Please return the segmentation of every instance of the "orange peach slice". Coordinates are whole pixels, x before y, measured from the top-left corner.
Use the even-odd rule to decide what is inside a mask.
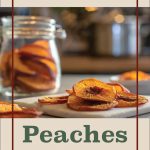
[[[81,98],[84,99],[96,101],[103,101],[110,102],[115,100],[116,92],[114,89],[114,87],[100,81],[95,79],[86,79],[84,80],[83,80],[75,84],[73,87],[74,92],[76,96]]]
[[[120,107],[118,108],[123,107],[136,107],[137,105],[141,105],[146,103],[149,101],[143,96],[138,96],[138,101],[137,98],[136,94],[130,93],[120,92],[122,93],[118,93],[117,96],[118,105],[115,107]]]
[[[74,93],[75,92],[71,89],[67,90],[66,91],[69,95],[73,95]]]
[[[137,76],[137,72],[135,71],[129,71],[131,72],[126,72],[121,75],[120,74],[120,79],[121,81],[128,80],[136,80]],[[150,75],[141,71],[139,71],[138,74],[138,80],[150,80]]]
[[[13,68],[14,70],[24,74],[31,75],[35,75],[36,73],[36,72],[32,70],[22,62],[18,53],[16,51],[13,56],[14,57],[13,61],[14,59]],[[10,58],[10,67],[12,67],[12,58]]]
[[[57,72],[56,64],[53,62],[49,60],[43,59],[39,59],[38,61],[46,66],[51,70],[52,70],[52,72],[56,74]]]
[[[68,96],[60,96],[56,97],[45,97],[38,99],[38,102],[41,104],[49,104],[47,105],[54,104],[62,104],[67,103],[68,99]]]
[[[36,57],[44,58],[51,59],[51,54],[50,56],[49,50],[37,45],[31,44],[30,45],[26,45],[22,47],[21,47],[19,52],[22,56],[31,57],[35,58]]]
[[[0,57],[0,71],[3,76],[6,76],[9,68],[8,69],[9,65],[9,61],[12,55],[11,51],[3,53],[2,53]]]
[[[35,109],[23,108],[23,110],[21,111],[13,111],[13,114],[12,112],[0,113],[0,118],[13,118],[11,117],[16,118],[34,118],[38,117],[43,113],[36,110]]]
[[[36,41],[32,44],[40,46],[46,49],[49,49],[49,42],[46,40],[38,40]]]
[[[118,103],[117,101],[113,101],[109,103],[110,102],[98,101],[89,101],[88,99],[88,101],[84,99],[82,99],[73,95],[70,95],[68,99],[67,106],[72,109],[78,111],[101,111],[108,110],[115,107]]]
[[[2,103],[1,101],[0,106],[0,114],[3,113],[13,112],[12,111],[12,104],[10,103],[11,104],[7,103]],[[21,111],[22,111],[22,108],[20,107],[16,104],[14,104],[13,107],[14,111],[18,111],[16,112]]]
[[[0,74],[2,78],[2,85],[5,87],[7,87],[11,85],[11,70],[9,65],[9,61],[12,56],[11,51],[7,51],[9,52],[2,53],[0,57]]]
[[[36,110],[37,109],[32,109],[21,107],[17,104],[13,104],[13,110],[12,108],[12,104],[9,102],[4,101],[0,101],[0,118],[13,118],[11,117],[18,118],[31,118],[36,117],[42,114],[42,113]]]
[[[129,93],[130,91],[122,85],[118,83],[109,83],[107,84],[113,86],[117,93],[118,92],[125,92]]]
[[[55,82],[51,80],[48,80],[42,77],[38,76],[33,77],[17,76],[16,80],[17,84],[21,89],[29,92],[34,92],[45,91],[50,90],[55,88]]]
[[[35,59],[25,60],[24,63],[32,69],[38,73],[39,73],[53,79],[55,79],[57,72],[56,64],[50,60],[41,58],[37,59]]]

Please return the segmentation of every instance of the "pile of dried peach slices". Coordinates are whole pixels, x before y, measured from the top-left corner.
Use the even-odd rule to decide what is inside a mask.
[[[6,52],[2,53],[2,55],[0,55],[0,74],[2,78],[2,85],[5,87],[10,87],[11,85],[11,73],[12,67],[13,65],[14,75],[14,81],[15,79],[14,85],[16,90],[20,92],[26,92],[30,93],[35,92],[39,92],[48,91],[54,89],[56,86],[56,82],[57,72],[58,74],[56,63],[52,55],[50,45],[49,47],[49,42],[45,40],[38,40],[32,43],[28,44],[27,44],[17,49],[14,49],[13,54],[14,63],[12,65],[12,51],[10,50]]]
[[[101,111],[108,110],[113,108],[134,107],[147,103],[148,101],[145,97],[141,96],[136,97],[138,96],[137,95],[130,92],[130,91],[120,84],[116,83],[105,83],[99,80],[92,78],[88,79],[85,79],[80,81],[73,86],[72,89],[65,91],[69,94],[68,96],[50,97],[44,97],[38,100],[39,104],[43,105],[58,104],[62,104],[66,103],[68,107],[69,108],[78,111]]]

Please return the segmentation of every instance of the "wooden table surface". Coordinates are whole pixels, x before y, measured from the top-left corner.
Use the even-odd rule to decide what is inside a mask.
[[[102,57],[97,57],[79,56],[62,56],[61,59],[61,63],[62,69],[64,73],[94,73],[110,73],[108,72],[115,73],[120,73],[125,72],[131,70],[135,70],[136,68],[136,58],[134,57],[124,57],[120,58]],[[150,72],[150,66],[149,68],[150,61],[150,57],[148,56],[140,56],[139,59],[139,69],[144,71],[146,72]]]

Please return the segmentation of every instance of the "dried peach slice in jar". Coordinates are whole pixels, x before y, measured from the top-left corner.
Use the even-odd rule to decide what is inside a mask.
[[[84,99],[89,99],[95,101],[103,101],[110,102],[115,100],[116,94],[116,90],[115,92],[114,87],[100,81],[92,78],[90,79],[88,79],[82,80],[74,85],[73,88],[74,92],[76,96]]]
[[[4,77],[8,76],[6,77],[8,77],[9,73],[8,74],[9,70],[9,61],[12,56],[12,52],[10,51],[3,53],[0,55],[0,74]]]
[[[108,102],[100,101],[93,101],[87,100],[77,97],[73,95],[70,95],[68,98],[67,106],[72,109],[78,111],[101,111],[108,110],[115,107],[118,103],[117,101]]]
[[[29,92],[33,92],[46,91],[50,90],[55,88],[55,81],[49,80],[46,79],[46,78],[38,76],[33,77],[17,76],[16,80],[16,84],[21,88],[19,89],[25,91]]]
[[[52,61],[44,59],[39,59],[39,62],[46,66],[51,70],[52,70],[52,72],[56,74],[57,73],[56,64]]]
[[[45,40],[38,40],[36,41],[32,44],[40,46],[46,49],[49,49],[49,42]]]
[[[10,51],[2,53],[1,52],[0,59],[0,75],[2,78],[2,80],[1,81],[3,86],[6,87],[11,86],[11,70],[9,64],[9,60],[10,60],[12,56],[12,52]]]
[[[30,68],[39,73],[43,73],[41,75],[47,76],[48,77],[54,79],[56,78],[57,72],[56,64],[52,61],[47,59],[41,58],[35,59],[37,58],[32,58],[34,59],[28,59],[23,62],[28,66],[30,66]]]
[[[23,60],[21,60],[18,52],[14,52],[14,56],[13,54],[14,60],[13,58],[14,62],[13,69],[19,73],[21,74],[32,75],[36,75],[36,72],[32,70],[21,61]],[[9,62],[10,62],[10,67],[12,67],[12,56]]]
[[[25,56],[28,57],[33,57],[33,58],[37,57],[51,59],[51,56],[48,49],[43,48],[42,46],[30,44],[31,45],[26,45],[20,48],[20,52],[19,50],[20,56],[21,54],[24,58]]]
[[[121,92],[117,94],[117,98],[118,104],[116,107],[120,107],[118,108],[125,107],[136,107],[137,105],[137,101],[139,106],[140,105],[147,103],[149,101],[143,96],[138,96],[138,101],[137,98],[136,94],[130,93]]]

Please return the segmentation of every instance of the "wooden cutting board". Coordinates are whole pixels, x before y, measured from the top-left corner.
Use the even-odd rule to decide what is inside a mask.
[[[33,97],[31,98],[27,98],[15,100],[15,102],[21,105],[22,106],[31,107],[35,107],[44,112],[44,114],[46,114],[52,116],[58,117],[71,118],[121,118],[132,117],[136,115],[136,108],[114,108],[110,110],[104,111],[96,111],[92,112],[86,111],[82,112],[80,111],[76,111],[69,109],[66,105],[66,104],[48,105],[39,106],[37,102],[37,101],[39,97]],[[150,96],[144,96],[147,97],[149,100],[149,101],[147,104],[140,106],[139,107],[139,115],[146,114],[146,113],[150,113],[150,101]],[[60,96],[65,94],[60,94],[58,95],[52,95],[55,96]]]

